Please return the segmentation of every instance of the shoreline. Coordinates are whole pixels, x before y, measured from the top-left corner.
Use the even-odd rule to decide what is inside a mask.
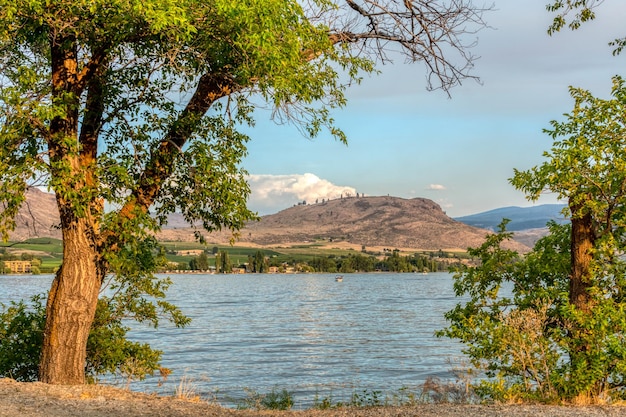
[[[618,405],[586,406],[564,406],[519,404],[503,405],[484,405],[445,403],[439,404],[419,404],[414,406],[388,407],[338,408],[324,410],[317,409],[280,411],[274,410],[234,410],[210,403],[197,398],[183,399],[131,391],[104,385],[63,386],[43,384],[38,382],[28,383],[17,382],[7,378],[0,378],[0,417],[22,416],[27,417],[223,417],[258,417],[265,416],[288,417],[484,417],[616,417],[626,415],[626,407]]]

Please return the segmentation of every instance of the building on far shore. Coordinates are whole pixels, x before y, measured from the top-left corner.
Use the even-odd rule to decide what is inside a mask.
[[[176,251],[176,255],[181,256],[198,256],[204,252],[204,250],[200,249],[196,250],[182,250]]]
[[[4,261],[4,268],[6,272],[15,273],[31,273],[32,269],[32,265],[31,261],[23,260],[13,260],[9,261]]]

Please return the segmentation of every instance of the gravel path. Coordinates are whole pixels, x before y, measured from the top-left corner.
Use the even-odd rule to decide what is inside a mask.
[[[412,407],[354,408],[344,408],[329,410],[277,411],[232,410],[200,401],[185,401],[167,397],[137,393],[100,385],[78,386],[53,386],[40,383],[19,383],[9,379],[0,379],[0,417],[172,417],[253,417],[266,416],[289,417],[338,417],[343,416],[360,417],[608,417],[626,416],[626,407],[614,406],[576,407],[509,405],[492,405],[488,406],[447,404],[428,404]]]

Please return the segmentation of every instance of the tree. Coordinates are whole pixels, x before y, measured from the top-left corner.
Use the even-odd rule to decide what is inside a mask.
[[[622,77],[613,77],[612,100],[604,100],[593,97],[590,92],[580,89],[571,88],[570,92],[575,101],[574,111],[567,115],[564,122],[552,121],[553,130],[545,130],[555,141],[551,152],[543,154],[548,160],[540,166],[527,171],[516,171],[511,183],[517,188],[524,191],[531,200],[537,200],[543,192],[555,192],[559,199],[568,201],[572,227],[571,245],[570,302],[582,311],[589,312],[593,306],[593,275],[603,266],[594,264],[605,262],[613,263],[617,254],[624,250],[624,232],[626,228],[626,123],[626,88]]]
[[[0,220],[0,231],[6,240],[28,186],[43,185],[55,192],[63,238],[63,260],[49,292],[39,378],[45,383],[83,384],[87,336],[96,311],[98,294],[110,273],[115,276],[113,283],[127,297],[116,300],[140,320],[142,312],[154,315],[159,306],[166,306],[163,313],[179,318],[173,306],[161,302],[146,311],[144,302],[131,301],[146,295],[163,297],[163,286],[155,279],[149,262],[131,263],[158,251],[153,236],[165,222],[168,214],[178,210],[190,224],[202,225],[196,233],[224,228],[235,231],[255,216],[245,205],[249,190],[240,161],[246,153],[247,138],[237,127],[251,123],[255,103],[265,101],[279,122],[295,122],[310,137],[324,129],[343,142],[346,136],[333,124],[330,109],[345,105],[344,87],[359,80],[360,73],[374,71],[376,62],[388,62],[399,50],[411,61],[422,61],[426,66],[428,87],[447,90],[469,76],[474,58],[468,50],[475,40],[466,38],[484,25],[481,10],[467,0],[450,2],[353,0],[300,2],[279,0],[247,1],[149,0],[122,2],[95,0],[0,0],[0,202],[4,207]]]
[[[593,314],[597,305],[604,304],[597,297],[611,289],[601,287],[602,281],[601,274],[614,275],[613,266],[621,264],[617,258],[626,248],[626,87],[621,77],[613,77],[612,100],[594,98],[589,91],[571,88],[570,92],[576,103],[572,114],[567,114],[564,122],[552,122],[553,130],[545,130],[555,141],[551,152],[544,153],[548,160],[540,166],[524,172],[516,171],[512,183],[519,189],[525,191],[531,200],[537,200],[542,192],[550,191],[556,193],[559,198],[567,201],[571,219],[571,269],[569,279],[569,303],[578,311],[586,316]],[[578,353],[583,361],[592,349],[588,344],[581,344]],[[575,330],[583,341],[585,331],[582,327]]]
[[[441,334],[460,339],[469,346],[466,351],[476,366],[484,366],[492,380],[483,382],[481,389],[487,396],[502,399],[518,398],[548,401],[592,401],[623,400],[626,387],[626,349],[624,344],[626,316],[626,263],[623,258],[626,247],[626,87],[622,78],[616,76],[613,80],[612,99],[606,100],[593,97],[590,92],[580,89],[569,89],[576,105],[563,121],[552,121],[552,129],[545,130],[554,140],[552,150],[544,154],[547,159],[544,163],[527,171],[516,171],[511,183],[534,201],[543,193],[551,192],[567,202],[571,224],[562,226],[550,225],[551,234],[538,242],[532,252],[525,257],[501,247],[501,243],[512,236],[502,227],[500,233],[490,236],[482,247],[469,252],[480,261],[479,267],[462,267],[456,276],[455,288],[457,295],[469,296],[471,300],[445,315],[452,325]],[[501,289],[505,286],[512,288],[511,295],[502,295]]]
[[[208,258],[208,256],[204,252],[199,255],[200,256],[195,257],[189,262],[189,266],[191,270],[198,270],[205,271],[209,269]]]
[[[199,270],[207,271],[209,268],[209,263],[207,254],[203,251],[196,259],[196,265]]]
[[[232,272],[232,266],[231,262],[229,258],[228,252],[224,251],[220,251],[216,256],[215,260],[216,270],[218,272],[224,273],[228,273]]]
[[[267,260],[263,254],[263,252],[259,250],[257,250],[252,261],[252,271],[258,273],[268,272],[268,264]]]

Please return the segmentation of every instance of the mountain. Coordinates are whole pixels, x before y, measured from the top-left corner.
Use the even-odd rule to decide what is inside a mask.
[[[545,228],[547,223],[552,220],[558,223],[563,223],[567,222],[561,212],[565,206],[564,204],[547,204],[529,207],[518,207],[514,206],[496,209],[476,214],[460,217],[454,219],[468,225],[490,230],[497,230],[498,226],[504,218],[511,220],[507,225],[507,230],[512,231],[523,231],[531,229],[540,229]]]
[[[239,245],[260,246],[284,246],[315,243],[320,245],[361,249],[364,245],[367,249],[382,248],[409,250],[464,250],[471,246],[479,246],[483,241],[488,231],[464,224],[447,216],[437,204],[430,200],[422,198],[407,199],[386,196],[382,197],[354,197],[338,199],[315,204],[293,206],[278,213],[261,217],[260,221],[248,223],[240,232]],[[27,195],[27,202],[21,209],[17,220],[18,226],[10,240],[19,240],[31,237],[61,237],[58,227],[59,220],[54,196],[32,188]],[[160,240],[194,241],[193,229],[186,226],[179,215],[173,215],[169,224],[158,236]],[[206,238],[209,243],[227,244],[232,236],[228,230],[209,234]],[[529,249],[524,245],[513,243],[516,249],[524,251]]]
[[[382,197],[354,197],[325,201],[321,203],[294,206],[274,214],[261,217],[260,221],[248,223],[241,231],[238,241],[243,245],[247,244],[265,246],[293,245],[316,242],[322,245],[375,248],[393,248],[413,250],[466,250],[469,246],[480,246],[488,232],[457,221],[447,216],[437,204],[430,200],[422,198],[407,199],[386,196]],[[162,238],[169,240],[183,240],[191,234],[185,229],[176,230],[169,227],[161,233]],[[207,236],[207,241],[217,243],[225,243],[230,236],[227,232],[221,232]],[[513,244],[516,249],[527,251],[527,247],[520,244]]]
[[[10,233],[10,240],[17,241],[35,237],[48,237],[61,238],[61,231],[58,226],[60,222],[55,196],[52,194],[44,192],[36,188],[29,188],[26,194],[26,200],[19,210],[18,214],[15,219],[17,227],[14,231]]]

